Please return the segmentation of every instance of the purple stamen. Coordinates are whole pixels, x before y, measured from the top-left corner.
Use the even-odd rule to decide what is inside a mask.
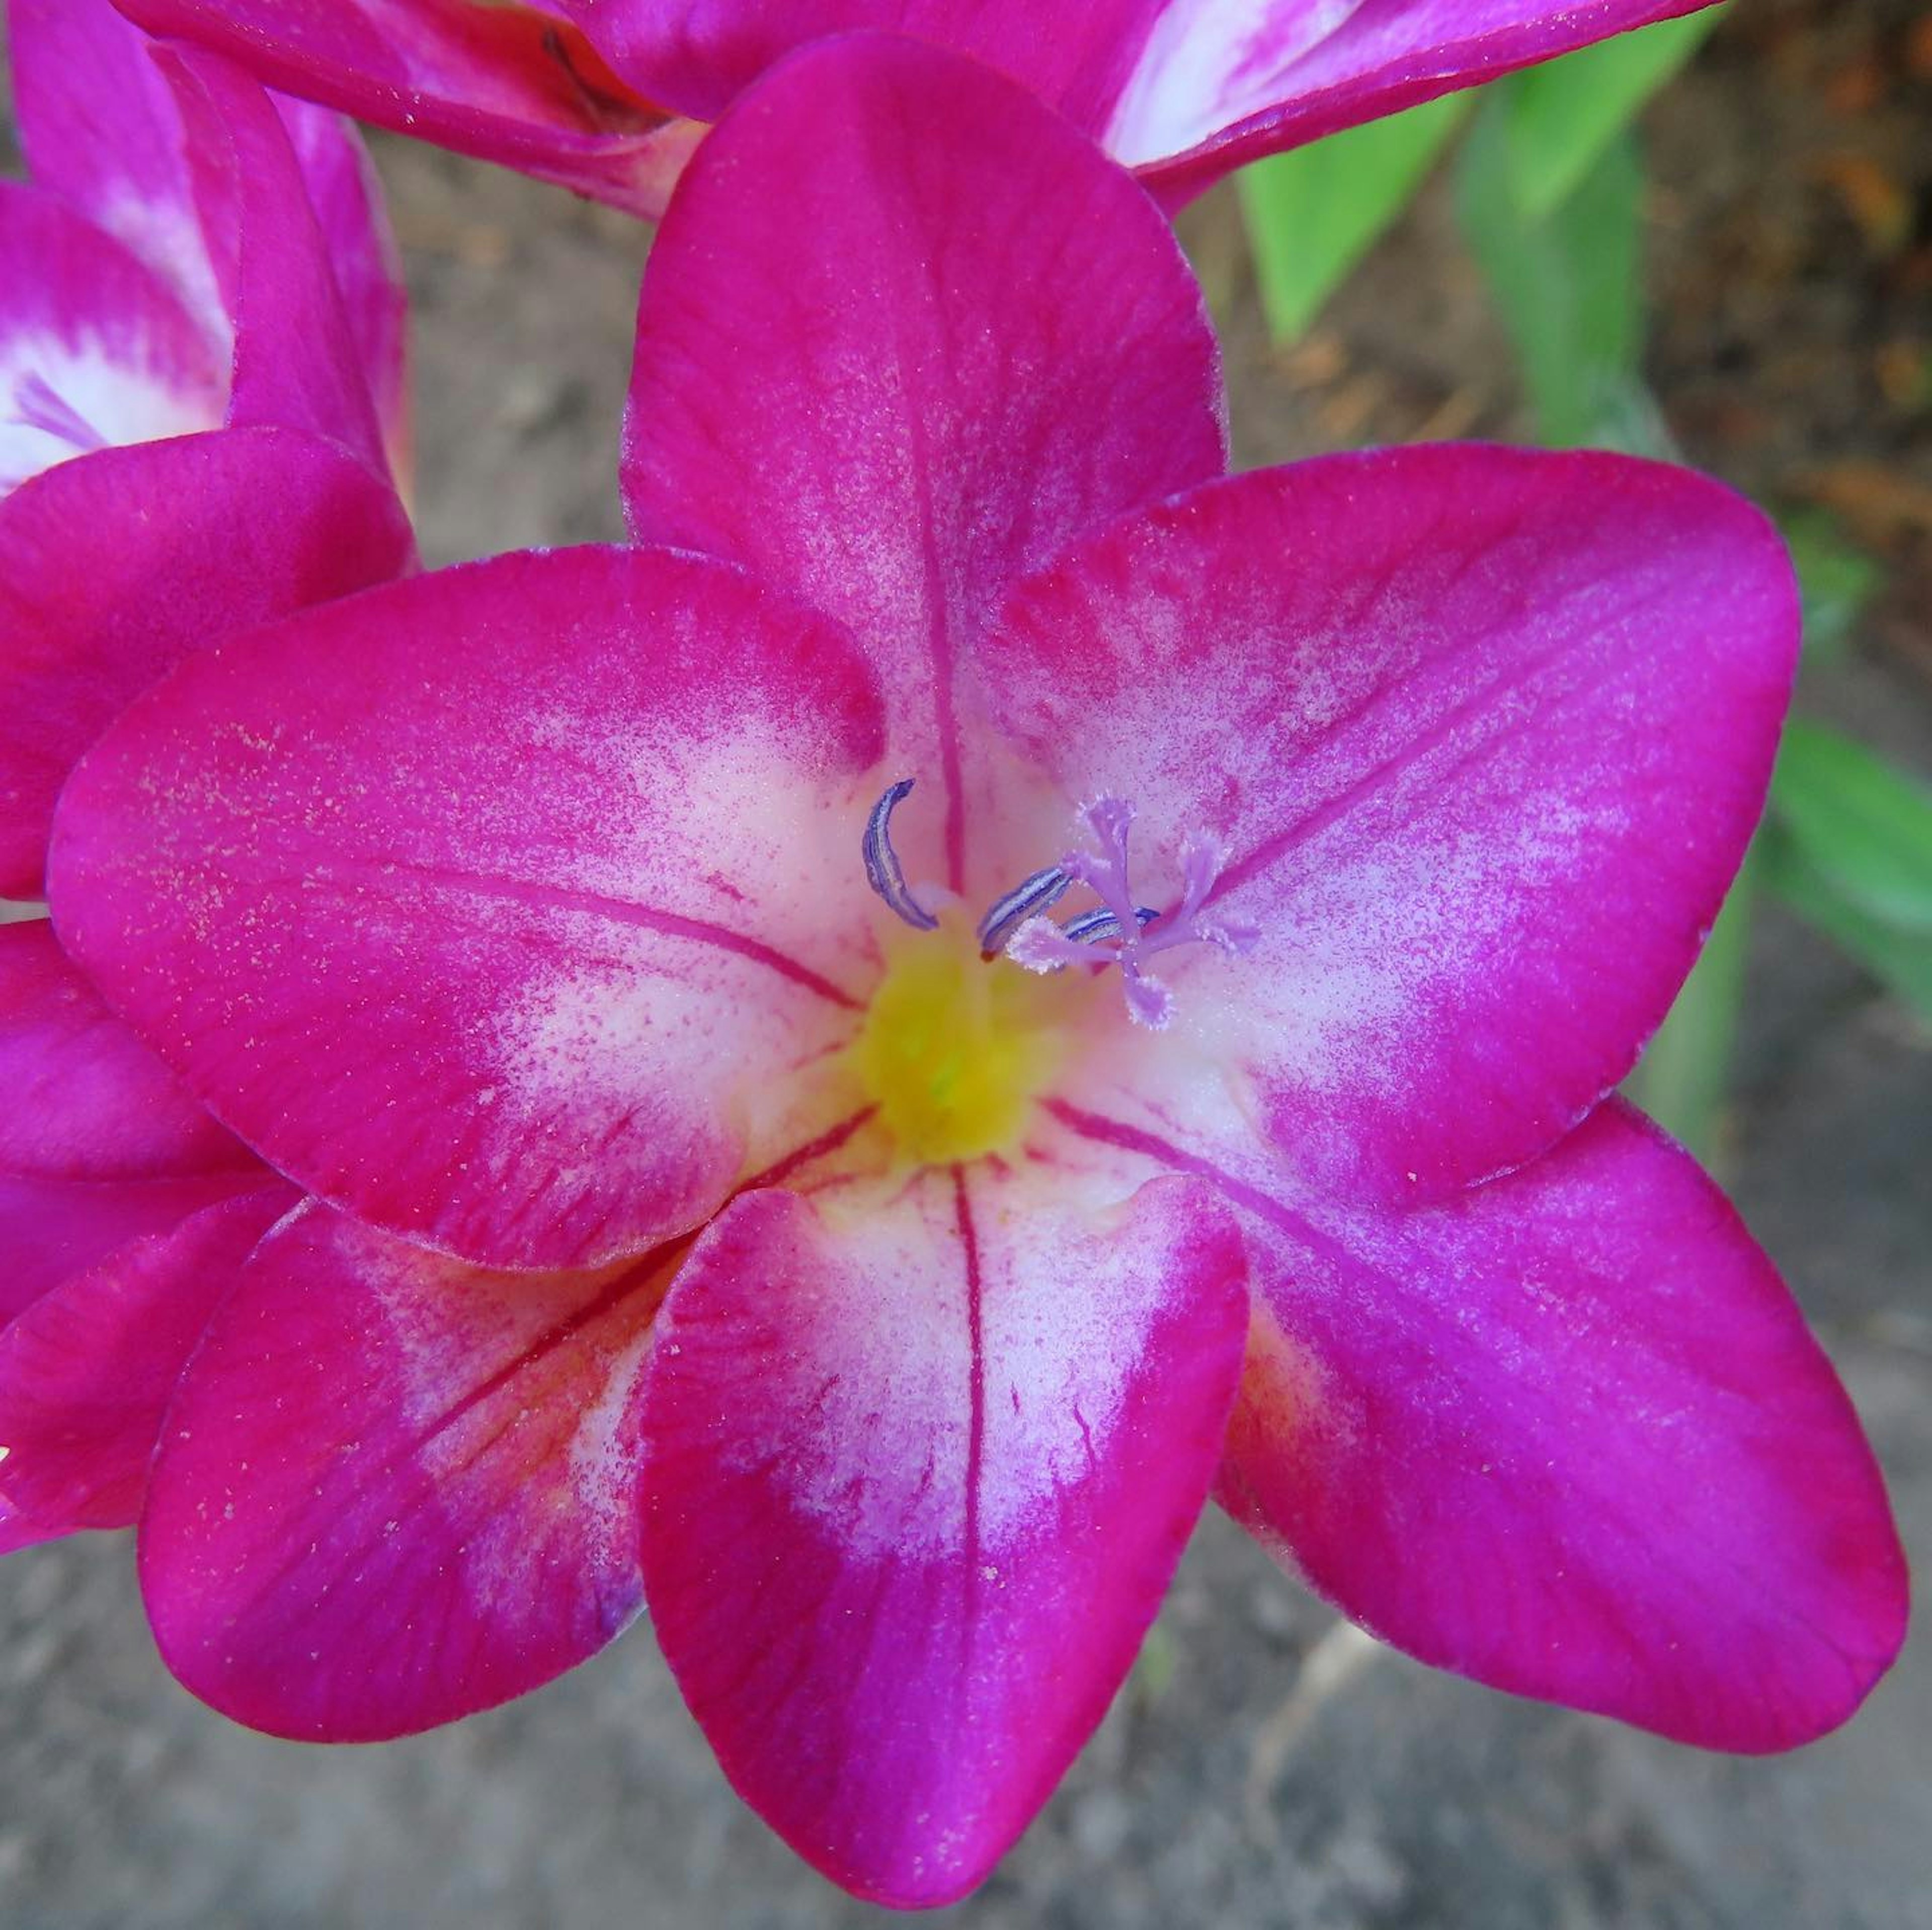
[[[908,885],[890,835],[890,821],[894,809],[914,787],[914,780],[909,778],[894,782],[877,802],[868,817],[862,841],[863,859],[868,882],[890,909],[907,924],[920,930],[936,930],[939,921],[920,904]]]
[[[14,388],[14,415],[10,419],[16,424],[38,430],[66,443],[79,452],[88,452],[107,446],[107,439],[62,397],[38,373],[29,372],[17,378]]]
[[[1001,952],[1016,930],[1029,918],[1044,912],[1069,889],[1072,880],[1064,868],[1055,865],[1036,871],[991,906],[976,930],[983,957],[989,961]]]
[[[1073,964],[1118,964],[1130,1018],[1149,1029],[1162,1029],[1172,1021],[1174,1000],[1167,985],[1144,969],[1147,961],[1184,944],[1203,943],[1237,956],[1252,947],[1258,931],[1242,922],[1208,916],[1204,910],[1226,859],[1220,849],[1204,835],[1191,838],[1182,853],[1182,895],[1178,904],[1164,914],[1136,904],[1130,881],[1127,840],[1135,811],[1126,800],[1103,797],[1084,808],[1081,816],[1102,848],[1099,853],[1072,852],[1060,868],[1070,879],[1089,886],[1102,904],[1060,925],[1038,913],[1022,920],[1005,947],[1007,957],[1030,970],[1051,973]]]

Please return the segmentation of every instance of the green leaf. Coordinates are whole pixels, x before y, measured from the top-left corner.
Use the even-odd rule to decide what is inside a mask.
[[[1932,1023],[1932,932],[1904,928],[1876,918],[1835,889],[1831,879],[1811,864],[1796,838],[1774,824],[1760,835],[1766,884],[1800,914],[1847,950],[1876,977]]]
[[[1754,847],[1718,914],[1702,951],[1664,1022],[1653,1037],[1628,1083],[1630,1096],[1706,1166],[1718,1164],[1743,983],[1750,916],[1759,871]]]
[[[1798,577],[1804,607],[1804,644],[1808,662],[1827,663],[1836,661],[1857,621],[1880,586],[1883,573],[1876,561],[1845,541],[1833,518],[1822,511],[1803,510],[1781,520],[1780,526]]]
[[[1533,217],[1546,216],[1578,189],[1594,166],[1655,91],[1682,67],[1719,19],[1721,9],[1708,8],[1622,34],[1510,76],[1501,84],[1507,127],[1507,163],[1517,204]]]
[[[1400,215],[1471,103],[1471,96],[1454,94],[1328,137],[1310,145],[1262,160],[1240,172],[1238,182],[1261,299],[1270,333],[1277,343],[1291,342],[1304,334],[1328,298],[1374,242]]]
[[[1810,721],[1793,721],[1788,728],[1772,787],[1772,809],[1807,862],[1846,903],[1868,918],[1904,931],[1932,935],[1932,791],[1895,770],[1873,752],[1842,733]]]
[[[1561,446],[1597,441],[1605,424],[1628,412],[1630,396],[1640,388],[1638,370],[1642,340],[1640,250],[1642,178],[1634,145],[1626,136],[1613,141],[1568,199],[1541,217],[1528,215],[1516,201],[1508,165],[1508,130],[1500,102],[1489,101],[1461,152],[1458,174],[1458,209],[1466,233],[1520,357],[1540,440]]]

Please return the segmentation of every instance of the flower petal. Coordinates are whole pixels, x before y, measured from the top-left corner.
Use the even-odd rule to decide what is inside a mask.
[[[1207,1189],[1163,1179],[1114,1206],[1037,1172],[978,1167],[824,1192],[814,1203],[777,1191],[741,1197],[699,1241],[664,1306],[644,1397],[645,1577],[653,1624],[682,1689],[736,1788],[802,1856],[858,1895],[905,1906],[950,1902],[980,1882],[1048,1794],[1124,1677],[1180,1553],[1220,1449],[1246,1318],[1239,1242]]]
[[[1166,1167],[1216,1176],[1241,1216],[1253,1272],[1254,1329],[1219,1491],[1225,1505],[1325,1596],[1376,1634],[1425,1660],[1501,1688],[1615,1716],[1685,1743],[1750,1753],[1795,1746],[1844,1722],[1892,1659],[1904,1633],[1907,1578],[1880,1475],[1849,1401],[1788,1293],[1726,1200],[1690,1158],[1632,1107],[1611,1100],[1544,1158],[1438,1207],[1408,1212],[1302,1198],[1261,1152],[1212,1161],[1091,1118],[1076,1124],[1114,1153],[1130,1143]]]
[[[772,63],[813,40],[868,28],[899,32],[974,58],[1016,81],[1086,131],[1098,133],[1162,7],[1161,0],[1062,0],[1044,7],[1036,0],[557,0],[617,71],[644,94],[702,120],[714,120]]]
[[[385,127],[550,180],[649,219],[661,212],[672,182],[701,130],[668,118],[617,82],[576,29],[536,7],[458,0],[122,0],[124,10],[155,34],[196,41],[238,60],[268,85]]]
[[[716,562],[661,552],[598,549],[508,556],[376,589],[196,658],[125,717],[69,782],[57,829],[50,886],[64,943],[219,1116],[310,1191],[483,1265],[598,1265],[696,1224],[738,1178],[824,1128],[796,1116],[803,1077],[856,1029],[860,975],[875,970],[868,927],[835,910],[865,896],[858,847],[880,741],[874,685],[842,632]]]
[[[216,426],[222,419],[227,374],[216,346],[167,285],[126,249],[48,194],[14,184],[0,182],[0,496],[52,466],[105,445],[140,442]]]
[[[110,1012],[88,981],[69,964],[44,920],[0,925],[0,1088],[8,1097],[0,1112],[0,1173],[85,1179],[129,1179],[236,1169],[253,1163],[245,1148],[224,1131],[136,1035]]]
[[[137,1518],[164,1410],[210,1314],[259,1238],[298,1200],[298,1194],[258,1169],[255,1188],[184,1216],[172,1230],[140,1236],[43,1294],[0,1332],[0,1443],[8,1450],[0,1465],[0,1521],[42,1539],[80,1530],[126,1527]]]
[[[183,658],[241,628],[388,578],[413,563],[413,535],[392,489],[338,447],[292,430],[233,430],[92,453],[40,475],[0,503],[0,630],[9,644],[0,672],[0,895],[38,895],[53,803],[74,762],[129,702]]]
[[[267,92],[229,63],[205,55],[165,52],[158,58],[182,115],[187,148],[195,165],[202,223],[235,321],[233,371],[227,420],[232,426],[276,425],[303,429],[340,443],[378,476],[388,476],[386,454],[368,376],[290,134]]]
[[[1040,103],[988,70],[911,42],[864,36],[802,53],[758,87],[704,142],[665,217],[646,272],[626,431],[622,486],[634,533],[740,561],[848,623],[874,657],[886,685],[896,775],[929,776],[942,791],[945,882],[962,887],[970,720],[960,713],[962,676],[987,617],[1008,585],[1094,523],[1221,471],[1223,453],[1216,351],[1196,286],[1168,229],[1132,184]]]
[[[1135,801],[1150,890],[1172,890],[1188,836],[1204,830],[1228,852],[1214,904],[1261,935],[1238,960],[1199,947],[1166,956],[1178,1013],[1167,1048],[1196,1068],[1163,1101],[1172,1116],[1201,1123],[1233,1097],[1288,1161],[1325,1184],[1412,1199],[1437,1196],[1531,1158],[1555,1142],[1628,1071],[1694,959],[1759,815],[1796,656],[1798,611],[1787,561],[1765,520],[1726,490],[1686,472],[1622,458],[1445,446],[1328,458],[1215,485],[1107,532],[1021,592],[986,661],[998,716],[1019,751],[1052,772],[1068,802],[1105,793]],[[1117,1092],[1082,1101],[1112,1108],[1148,1084],[1152,1058],[1125,1068]],[[1217,1098],[1200,1084],[1218,1066],[1230,1077]]]
[[[22,146],[33,179],[116,238],[170,284],[190,315],[224,355],[232,326],[218,286],[174,94],[151,55],[151,42],[104,0],[9,0],[8,14],[14,97]]]
[[[141,1524],[139,1557],[146,1605],[165,1661],[188,1689],[234,1719],[274,1734],[327,1741],[382,1740],[449,1721],[530,1691],[598,1650],[633,1617],[641,1596],[635,1550],[635,1445],[630,1399],[664,1271],[645,1266],[598,1275],[491,1275],[437,1257],[313,1206],[284,1224],[259,1249],[210,1326],[170,1405]]]
[[[1696,10],[1711,0],[1263,0],[1259,7],[1228,7],[1221,0],[1169,0],[1118,103],[1104,136],[1110,151],[1138,169],[1163,205],[1180,206],[1244,163],[1660,19]]]
[[[170,1236],[186,1218],[242,1193],[260,1190],[266,1169],[254,1166],[198,1173],[112,1180],[77,1179],[37,1174],[0,1173],[0,1325],[17,1317],[45,1294],[102,1262],[131,1242]]]
[[[354,354],[375,409],[392,472],[405,483],[410,468],[410,436],[406,355],[406,301],[400,252],[389,223],[380,179],[358,131],[342,116],[300,101],[278,97],[274,103],[293,148],[328,261],[336,283]]]

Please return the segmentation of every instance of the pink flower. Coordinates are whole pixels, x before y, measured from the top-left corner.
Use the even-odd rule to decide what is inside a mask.
[[[236,629],[390,576],[413,560],[409,527],[389,480],[382,444],[402,446],[400,294],[374,183],[354,135],[328,115],[290,103],[278,109],[255,84],[207,56],[158,55],[101,0],[14,1],[10,22],[20,130],[35,181],[0,191],[0,897],[37,897],[55,798],[74,760],[124,705],[185,655]],[[253,1243],[298,1197],[195,1102],[65,961],[45,922],[0,924],[0,1245],[1,1548],[136,1520],[163,1407],[213,1304]]]
[[[117,0],[127,13],[156,33],[201,41],[248,63],[268,83],[459,151],[500,162],[655,219],[704,128],[769,66],[812,40],[858,28],[896,30],[977,58],[1026,85],[1139,175],[1165,205],[1178,206],[1244,163],[1708,3],[1702,0],[544,0],[538,4],[449,5],[446,0]]]
[[[1683,472],[1609,457],[1414,448],[1226,478],[1215,349],[1192,280],[1154,205],[1074,130],[985,69],[904,41],[863,37],[803,55],[751,90],[704,145],[670,208],[646,279],[622,478],[638,548],[508,556],[323,606],[185,662],[84,760],[61,805],[50,887],[62,937],[121,1011],[241,1139],[316,1196],[254,1251],[175,1388],[140,1528],[145,1598],[170,1666],[217,1708],[284,1736],[369,1740],[442,1722],[531,1688],[596,1650],[647,1602],[669,1663],[736,1787],[803,1856],[862,1896],[932,1905],[970,1890],[1027,1824],[1118,1688],[1210,1491],[1350,1615],[1432,1662],[1712,1747],[1781,1749],[1843,1722],[1896,1652],[1905,1616],[1903,1562],[1875,1467],[1841,1389],[1768,1263],[1695,1165],[1610,1092],[1690,965],[1759,812],[1793,665],[1796,609],[1780,548],[1754,510]]]
[[[9,16],[19,126],[33,182],[0,184],[0,897],[34,898],[54,796],[76,757],[124,703],[183,655],[229,630],[391,577],[413,559],[412,540],[391,482],[384,446],[404,447],[401,292],[374,181],[354,133],[329,114],[270,97],[224,61],[153,49],[102,0],[12,0]]]

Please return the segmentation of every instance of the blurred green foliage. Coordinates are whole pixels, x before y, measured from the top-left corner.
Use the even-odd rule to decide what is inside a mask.
[[[1516,205],[1531,220],[1544,219],[1578,190],[1596,163],[1655,92],[1682,68],[1726,9],[1709,7],[1622,35],[1514,75],[1499,90],[1506,163]]]
[[[1454,94],[1257,163],[1237,176],[1254,263],[1257,286],[1270,333],[1279,341],[1292,341],[1304,334],[1328,298],[1412,198],[1434,160],[1467,114],[1473,97]]]
[[[1615,137],[1568,198],[1536,215],[1517,202],[1503,103],[1486,100],[1458,160],[1457,202],[1462,226],[1519,358],[1540,441],[1558,448],[1601,442],[1604,423],[1624,410],[1637,382],[1643,333],[1641,276],[1642,171],[1628,135]]]
[[[1822,511],[1801,511],[1781,519],[1780,527],[1798,578],[1804,608],[1804,646],[1808,662],[1814,666],[1837,662],[1861,613],[1879,588],[1881,573],[1873,559],[1845,541],[1834,519]]]

